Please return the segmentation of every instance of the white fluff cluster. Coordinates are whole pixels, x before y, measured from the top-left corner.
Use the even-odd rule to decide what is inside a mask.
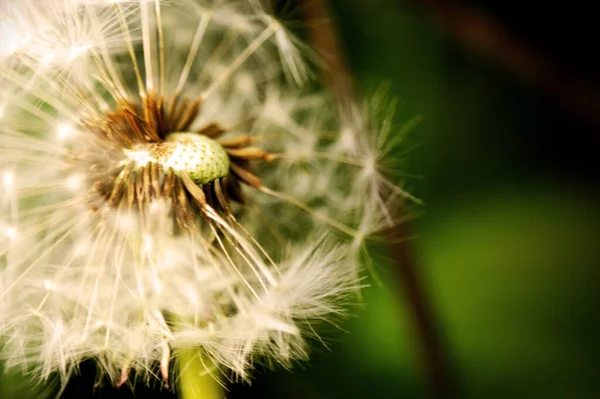
[[[144,377],[160,374],[167,381],[176,352],[193,348],[214,367],[206,371],[246,377],[257,361],[289,365],[292,360],[307,357],[306,338],[315,337],[315,325],[341,317],[359,285],[358,258],[365,239],[395,222],[389,204],[404,193],[383,176],[379,164],[393,134],[387,124],[372,125],[360,110],[339,122],[326,94],[302,94],[301,85],[310,76],[298,43],[260,0],[0,0],[0,339],[7,364],[47,377],[57,371],[65,381],[83,360],[96,359],[100,370],[116,384],[123,384],[133,372]],[[188,131],[207,132],[206,126],[219,126],[222,143],[234,160],[240,155],[247,169],[234,171],[241,182],[242,200],[218,207],[216,201],[198,204],[192,228],[182,229],[183,205],[201,197],[196,186],[178,182],[184,195],[143,197],[145,174],[126,180],[127,144],[112,137],[110,119],[121,104],[143,104],[153,95],[171,104],[183,98],[198,100],[199,112],[189,117]],[[139,207],[125,200],[116,201],[117,187],[106,197],[98,196],[94,182],[110,179],[124,191],[123,198],[138,198]],[[237,154],[235,146],[245,140],[254,144]],[[128,114],[128,120],[151,118],[147,115]],[[164,174],[154,180],[165,187]]]

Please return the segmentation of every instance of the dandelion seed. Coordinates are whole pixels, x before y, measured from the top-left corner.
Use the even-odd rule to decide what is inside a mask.
[[[65,383],[84,359],[94,358],[101,373],[120,387],[134,375],[148,382],[156,374],[168,385],[177,374],[171,370],[172,359],[180,354],[203,353],[208,359],[207,373],[248,378],[255,362],[263,359],[289,366],[293,360],[308,357],[307,339],[315,336],[313,321],[336,322],[359,287],[357,247],[385,221],[393,224],[393,216],[381,211],[398,194],[381,189],[393,185],[379,172],[380,148],[346,133],[360,127],[350,120],[342,124],[335,120],[325,95],[304,95],[298,84],[309,76],[298,43],[258,1],[166,0],[24,0],[17,8],[0,11],[0,28],[12,32],[0,55],[0,171],[3,177],[0,203],[0,337],[5,343],[2,354],[8,365],[32,371],[44,379],[57,372]],[[296,83],[284,85],[284,75]]]

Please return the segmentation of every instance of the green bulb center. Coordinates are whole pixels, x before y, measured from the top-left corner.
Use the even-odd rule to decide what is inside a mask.
[[[164,142],[160,143],[141,144],[124,151],[128,161],[134,161],[138,167],[145,166],[150,163],[156,163],[163,167],[165,171],[171,168],[178,177],[185,173],[197,184],[206,184],[218,179],[228,176],[230,164],[229,156],[223,147],[213,139],[200,134],[189,132],[177,132],[169,134]]]

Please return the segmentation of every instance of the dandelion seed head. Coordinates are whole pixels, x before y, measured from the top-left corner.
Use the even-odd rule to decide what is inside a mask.
[[[261,1],[181,0],[23,0],[18,6],[0,9],[0,35],[0,162],[0,335],[7,364],[46,377],[57,372],[64,382],[78,370],[79,362],[91,358],[114,385],[122,385],[134,374],[148,381],[152,375],[168,380],[170,360],[181,350],[196,349],[207,355],[221,373],[249,379],[256,363],[291,365],[296,359],[307,359],[317,324],[334,323],[344,315],[360,285],[358,247],[394,218],[383,210],[398,197],[398,190],[381,170],[382,153],[388,150],[386,140],[362,141],[355,132],[365,127],[389,137],[389,125],[368,125],[359,111],[339,122],[325,94],[306,94],[301,84],[310,77],[305,48]]]

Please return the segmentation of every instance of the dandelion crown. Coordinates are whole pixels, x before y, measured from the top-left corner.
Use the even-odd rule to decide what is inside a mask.
[[[405,193],[386,179],[382,161],[395,144],[388,118],[379,125],[368,121],[369,112],[388,107],[376,102],[365,110],[357,106],[342,119],[336,118],[325,94],[304,94],[301,85],[308,77],[301,47],[261,0],[10,0],[0,3],[0,346],[6,363],[45,378],[57,372],[65,382],[85,359],[95,359],[100,375],[121,386],[135,375],[149,382],[157,374],[166,384],[174,375],[172,363],[182,351],[191,350],[206,361],[208,374],[246,378],[256,362],[287,365],[308,355],[307,339],[318,338],[316,326],[342,317],[358,286],[358,266],[365,239],[395,223],[390,204]]]

